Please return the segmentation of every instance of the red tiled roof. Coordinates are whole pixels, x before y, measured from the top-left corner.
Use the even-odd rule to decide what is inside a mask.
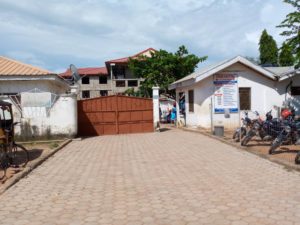
[[[127,63],[129,60],[129,58],[134,58],[139,56],[146,52],[151,51],[157,51],[153,48],[150,48],[146,49],[132,56],[121,58],[107,61],[106,64],[115,63]]]
[[[81,76],[88,75],[93,75],[97,76],[102,75],[107,75],[108,73],[107,69],[105,68],[107,67],[89,67],[87,68],[78,68],[78,71]],[[60,74],[60,76],[64,77],[68,77],[71,76],[71,72],[70,69],[67,69],[65,72]]]

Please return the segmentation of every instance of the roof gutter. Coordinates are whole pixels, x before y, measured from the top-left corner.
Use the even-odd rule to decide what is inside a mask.
[[[183,88],[189,86],[190,86],[195,83],[195,78],[191,78],[189,79],[181,82],[175,83],[173,83],[168,86],[168,89],[171,90],[178,88]]]
[[[300,69],[299,69],[289,72],[286,73],[279,77],[278,76],[278,80],[279,82],[287,79],[292,77],[296,75],[300,75]]]
[[[55,74],[48,74],[46,75],[8,75],[1,75],[0,77],[0,81],[42,81],[53,81],[57,82],[64,87],[69,89],[70,87],[66,80],[65,80],[61,77]]]

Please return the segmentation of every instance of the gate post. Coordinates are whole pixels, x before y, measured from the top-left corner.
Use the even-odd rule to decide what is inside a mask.
[[[154,128],[155,130],[159,130],[160,126],[159,123],[160,119],[159,116],[160,118],[159,107],[159,87],[152,87],[152,91],[153,105],[153,118]]]

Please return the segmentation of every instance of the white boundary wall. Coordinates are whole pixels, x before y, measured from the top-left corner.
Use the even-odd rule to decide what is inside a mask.
[[[59,95],[57,100],[52,107],[47,115],[43,114],[38,114],[34,117],[30,116],[30,118],[22,117],[20,111],[13,104],[14,120],[16,122],[21,122],[21,124],[15,127],[15,131],[16,135],[25,140],[36,139],[47,139],[59,137],[72,137],[76,136],[77,132],[77,98],[76,93],[72,94],[63,94]],[[10,102],[9,98],[1,98]]]

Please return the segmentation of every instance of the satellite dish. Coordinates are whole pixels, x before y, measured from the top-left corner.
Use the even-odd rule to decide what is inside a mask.
[[[72,81],[75,83],[77,83],[81,78],[79,73],[76,67],[74,66],[76,65],[70,64],[70,69],[72,77]]]

